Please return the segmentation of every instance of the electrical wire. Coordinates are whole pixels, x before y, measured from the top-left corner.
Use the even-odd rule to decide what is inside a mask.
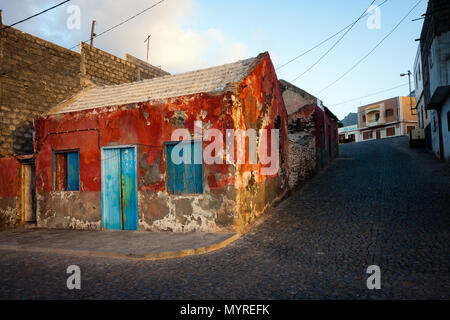
[[[367,9],[365,9],[361,15],[353,23],[339,39],[317,60],[308,68],[302,73],[290,82],[294,82],[304,75],[320,62],[323,58],[329,54],[337,45],[348,33],[356,24],[356,23],[360,21],[367,11]],[[369,6],[367,7],[369,8],[372,6],[375,1],[376,0],[373,0]]]
[[[361,99],[373,96],[378,94],[396,89],[402,87],[409,85],[408,83],[405,83],[388,89],[386,89],[376,92],[363,96],[356,98],[355,98],[348,100],[333,104],[330,104],[329,107],[334,106],[341,105],[346,103],[355,101]]]
[[[107,29],[100,33],[95,35],[93,38],[96,38],[116,28],[133,19],[151,9],[165,1],[166,0],[162,0],[145,9],[141,11],[129,18]],[[49,59],[45,58],[34,63],[28,64],[20,68],[17,68],[8,72],[3,72],[0,76],[5,76],[14,72],[20,71],[20,70],[28,68],[34,65],[40,64],[42,62]],[[68,49],[68,50],[72,50],[80,45],[79,43],[69,48]],[[90,40],[90,37],[89,39],[88,39],[82,42],[86,42]]]
[[[0,31],[7,29],[16,25],[24,22],[42,14],[53,9],[62,5],[72,0],[66,0],[54,6],[44,10],[40,12],[22,20],[16,22],[10,25],[0,28]]]
[[[374,46],[369,52],[358,61],[350,68],[335,80],[325,87],[318,91],[315,95],[319,94],[333,85],[339,81],[343,78],[354,69],[371,54],[393,33],[410,14],[422,1],[423,0],[419,0],[397,24],[393,29]]]
[[[342,29],[335,33],[316,45],[305,51],[300,54],[292,59],[281,65],[276,68],[276,70],[278,70],[298,59],[310,52],[319,47],[347,29],[352,26],[353,26],[354,22],[353,22],[348,25]],[[385,4],[388,0],[386,0],[377,6],[380,7]],[[363,18],[369,14],[367,11],[363,16],[362,18]]]

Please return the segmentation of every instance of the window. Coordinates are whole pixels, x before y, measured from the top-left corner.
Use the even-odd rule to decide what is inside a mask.
[[[167,190],[169,194],[199,194],[203,193],[203,177],[202,154],[202,146],[200,141],[188,141],[180,142],[166,142],[167,184]]]
[[[55,151],[53,158],[53,183],[55,191],[79,191],[79,151],[70,151],[66,152]]]
[[[367,140],[372,139],[373,135],[372,137],[372,132],[370,131],[366,131],[368,132],[363,132],[363,140]]]
[[[379,121],[380,115],[381,114],[377,113],[375,115],[375,120],[376,122]]]
[[[395,127],[389,127],[387,128],[386,129],[386,136],[395,136]]]
[[[386,117],[392,116],[393,114],[393,110],[391,109],[387,109],[386,112]]]
[[[365,122],[366,121],[366,117],[364,114],[362,117],[362,121]]]
[[[420,115],[421,117],[419,124],[419,127],[423,128],[424,126],[424,112],[423,108],[420,109],[421,111]]]

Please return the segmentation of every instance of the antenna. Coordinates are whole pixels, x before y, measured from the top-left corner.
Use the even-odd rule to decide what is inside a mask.
[[[147,42],[147,52],[146,61],[148,64],[149,60],[149,44],[151,35],[149,34],[145,40],[144,43]]]
[[[96,35],[94,31],[95,31],[95,25],[96,21],[94,20],[93,19],[91,29],[90,44],[91,49],[93,45],[93,40]]]

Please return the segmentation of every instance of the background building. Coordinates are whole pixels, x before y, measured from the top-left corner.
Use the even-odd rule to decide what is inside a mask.
[[[358,112],[359,140],[362,141],[404,135],[408,135],[411,130],[417,128],[417,118],[414,111],[415,105],[415,98],[402,96],[388,99],[367,105],[359,107]]]
[[[359,132],[358,125],[356,124],[338,128],[339,142],[340,143],[345,143],[358,142],[359,140]]]
[[[420,47],[419,45],[417,52],[414,64],[414,71],[415,97],[416,103],[417,117],[418,127],[424,130],[425,134],[425,138],[427,147],[431,149],[431,115],[429,110],[426,110],[424,102],[424,91],[422,73],[422,68]]]
[[[432,150],[440,159],[450,161],[450,88],[449,84],[450,68],[450,2],[447,0],[429,0],[424,23],[420,37],[420,53],[422,70],[421,74],[423,85],[423,103],[426,110],[430,110],[431,132]]]
[[[338,154],[338,135],[337,128],[338,118],[326,107],[322,103],[318,98],[284,80],[279,81],[288,115],[289,133],[289,181],[290,187],[294,187],[312,176],[316,171],[325,166],[335,158]]]

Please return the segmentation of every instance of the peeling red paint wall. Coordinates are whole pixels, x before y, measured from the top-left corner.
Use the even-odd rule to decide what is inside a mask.
[[[202,121],[205,128],[214,128],[222,131],[225,146],[225,129],[274,129],[277,116],[280,123],[281,166],[285,172],[288,156],[287,115],[276,75],[269,55],[265,53],[251,72],[236,88],[217,94],[200,94],[147,102],[43,116],[35,120],[36,180],[38,199],[38,220],[54,219],[48,224],[54,226],[57,220],[65,226],[64,218],[55,218],[56,212],[51,206],[53,194],[52,178],[53,152],[58,151],[78,149],[80,157],[80,193],[69,193],[78,199],[84,193],[95,193],[96,197],[89,206],[92,224],[100,226],[101,214],[100,194],[101,190],[101,146],[137,145],[137,159],[140,229],[175,230],[185,230],[197,223],[203,231],[236,228],[236,191],[243,189],[252,193],[247,174],[257,172],[254,177],[256,184],[263,183],[268,179],[276,179],[277,183],[269,184],[258,192],[257,206],[250,212],[261,212],[286,190],[282,180],[282,171],[268,177],[261,174],[262,164],[203,164],[204,180],[204,194],[187,198],[168,195],[166,191],[166,159],[164,143],[170,141],[173,131],[178,128],[186,128],[193,135],[195,121]],[[201,214],[212,209],[216,213],[204,221]],[[177,214],[173,221],[167,218],[174,209]],[[66,202],[63,192],[58,198]],[[246,142],[246,155],[249,146]],[[205,141],[203,147],[210,143]]]
[[[16,158],[12,157],[6,157],[4,158],[0,158],[0,171],[1,175],[0,180],[0,197],[14,197],[19,195],[19,191],[20,183],[19,175],[20,163]]]
[[[253,221],[273,203],[280,200],[287,191],[288,187],[286,173],[288,169],[288,119],[286,109],[276,74],[268,52],[262,58],[260,62],[239,86],[238,98],[233,107],[234,111],[233,116],[235,127],[244,130],[252,128],[258,131],[262,129],[279,129],[279,171],[272,175],[262,175],[262,170],[265,166],[260,163],[253,165],[249,164],[237,165],[237,172],[236,176],[238,180],[236,184],[239,190],[237,198],[238,216],[235,222],[237,230],[244,232]],[[271,154],[271,142],[267,144],[260,144],[259,147],[263,153]],[[275,128],[277,117],[279,121],[279,128]],[[248,143],[245,150],[248,152]]]
[[[256,130],[265,129],[269,130],[276,129],[274,123],[277,116],[280,118],[280,132],[279,136],[280,140],[280,152],[283,159],[287,161],[288,155],[288,142],[287,127],[288,125],[286,109],[274,68],[268,53],[266,53],[262,60],[244,80],[240,86],[239,99],[241,102],[243,111],[239,118],[235,118],[235,128],[245,130],[252,128]],[[253,165],[246,164],[241,167],[241,171],[245,171],[257,169],[259,173],[259,179],[263,180],[269,178],[261,174],[261,164]],[[265,151],[266,145],[262,145],[263,151]],[[248,143],[246,151],[248,154]],[[270,143],[266,147],[270,148]]]
[[[18,204],[20,193],[20,163],[15,157],[5,157],[0,159],[0,227],[10,226],[14,226],[20,221],[20,217],[18,215],[19,204]]]
[[[52,164],[53,151],[58,151],[78,149],[80,156],[80,192],[97,192],[100,198],[101,186],[101,146],[137,145],[138,192],[153,193],[166,192],[166,163],[164,142],[171,141],[171,133],[178,128],[186,128],[192,135],[194,131],[194,121],[201,120],[209,127],[224,130],[232,124],[231,112],[231,92],[218,95],[202,94],[136,104],[87,110],[72,113],[49,115],[35,120],[35,147],[37,151],[36,162],[37,191],[43,200],[38,210],[43,214],[52,210],[47,204],[49,200],[43,195],[53,193],[52,178]],[[230,173],[229,164],[204,165],[205,182],[209,193],[223,193],[226,186],[234,184],[234,175]],[[97,220],[101,219],[101,205],[99,197],[96,204]],[[178,112],[182,112],[182,119],[175,121]],[[139,217],[143,217],[147,214],[142,212]],[[53,215],[47,213],[46,218]],[[162,208],[154,207],[155,211]]]

